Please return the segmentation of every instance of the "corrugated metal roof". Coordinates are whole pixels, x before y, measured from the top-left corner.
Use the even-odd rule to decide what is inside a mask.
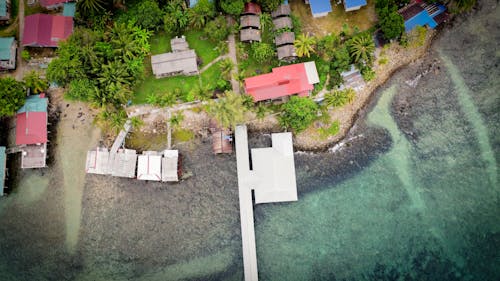
[[[4,17],[7,16],[7,1],[5,0],[0,0],[0,17]]]
[[[405,31],[410,31],[417,26],[423,26],[427,25],[432,28],[434,28],[438,25],[428,13],[426,10],[422,10],[421,12],[409,19],[405,21],[404,26],[405,24]]]
[[[19,115],[19,113],[28,112],[47,112],[48,99],[46,98],[41,98],[40,95],[31,95],[26,98],[25,103],[17,112]]]
[[[30,144],[45,143],[47,142],[47,112],[25,112],[16,115],[16,145]]]
[[[4,195],[3,194],[4,184],[5,178],[6,160],[6,154],[5,152],[6,148],[2,146],[0,146],[0,196]]]
[[[310,5],[313,16],[314,15],[326,13],[333,11],[331,6],[330,1],[326,0],[310,0]]]
[[[0,37],[0,60],[9,60],[11,57],[11,48],[12,44],[14,41],[14,37]]]
[[[38,47],[36,46],[49,47],[57,47],[59,42],[68,38],[73,31],[73,18],[60,15],[39,14],[36,14],[25,17],[25,24],[23,32],[23,38],[22,42],[23,46],[31,46]]]
[[[366,0],[344,0],[344,4],[346,9],[347,9],[360,6],[365,6],[367,4]]]
[[[72,17],[74,17],[76,9],[76,3],[65,3],[63,7],[63,16]]]

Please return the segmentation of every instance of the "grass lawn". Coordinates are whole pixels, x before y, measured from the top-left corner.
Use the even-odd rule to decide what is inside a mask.
[[[176,91],[176,89],[181,90],[181,99],[187,95],[193,87],[199,83],[206,85],[208,84],[214,87],[216,82],[221,75],[219,64],[218,63],[213,65],[200,75],[198,76],[176,76],[158,79],[157,79],[151,74],[149,74],[143,83],[136,88],[133,100],[133,104],[142,104],[146,103],[147,96],[152,93],[160,95]]]
[[[194,49],[198,57],[200,57],[203,63],[202,63],[201,67],[209,63],[219,56],[219,52],[216,47],[218,46],[205,38],[202,31],[194,30],[190,30],[185,33],[186,39],[191,49]],[[150,39],[151,49],[151,54],[155,55],[168,52],[171,52],[171,48],[170,41],[172,37],[163,32],[159,32],[161,33],[156,34]]]
[[[299,17],[302,24],[302,33],[309,33],[320,37],[330,33],[337,34],[341,32],[343,23],[345,23],[352,28],[356,26],[362,31],[366,30],[375,25],[376,21],[375,7],[375,0],[367,0],[368,4],[357,11],[345,12],[345,11],[342,1],[338,6],[335,1],[331,1],[332,11],[327,16],[319,18],[313,18],[309,5],[305,4],[303,0],[291,0],[290,4],[293,14]]]

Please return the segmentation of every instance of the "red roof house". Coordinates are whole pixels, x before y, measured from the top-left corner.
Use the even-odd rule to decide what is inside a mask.
[[[43,143],[47,142],[47,112],[24,112],[17,115],[16,136],[16,145],[23,145]]]
[[[47,9],[55,9],[63,6],[65,4],[63,3],[72,2],[74,1],[70,0],[39,0],[40,5]]]
[[[315,64],[312,60],[312,62],[308,62],[273,68],[271,73],[261,75],[248,78],[244,81],[246,93],[252,96],[254,101],[255,102],[275,99],[296,94],[300,96],[308,96],[314,87],[314,84],[320,82]]]
[[[39,14],[36,14],[25,17],[25,23],[22,42],[23,46],[40,47],[57,47],[59,42],[68,38],[73,31],[73,17],[67,17],[59,15]]]

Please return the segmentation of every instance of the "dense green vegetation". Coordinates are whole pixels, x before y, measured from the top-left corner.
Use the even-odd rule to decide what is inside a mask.
[[[316,118],[319,110],[319,106],[312,99],[305,97],[292,96],[288,102],[282,105],[282,112],[279,119],[280,123],[282,127],[290,129],[297,133],[298,133],[306,129]]]
[[[0,78],[0,118],[6,116],[13,116],[20,107],[24,105],[25,101],[26,94],[23,82],[19,82],[14,79],[10,77]]]
[[[212,100],[210,101],[207,107],[207,113],[216,120],[219,125],[224,128],[232,128],[241,123],[245,120],[245,113],[248,109],[247,105],[250,97],[246,95],[237,94],[231,91],[226,91],[223,97],[219,97],[218,101]]]

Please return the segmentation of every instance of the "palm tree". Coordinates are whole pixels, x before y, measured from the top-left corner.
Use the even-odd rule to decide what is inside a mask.
[[[295,45],[297,55],[300,57],[307,56],[305,57],[310,57],[311,53],[314,53],[314,45],[316,44],[316,40],[314,37],[310,37],[309,34],[300,34],[294,42],[294,47]]]
[[[373,57],[372,55],[375,49],[375,46],[373,40],[370,36],[366,35],[367,36],[358,36],[353,38],[348,44],[349,50],[351,57],[356,63],[362,61],[367,62],[371,62]]]
[[[215,118],[220,126],[224,128],[231,128],[244,121],[245,119],[245,113],[247,109],[244,105],[244,97],[231,91],[226,91],[224,97],[221,97],[217,100],[211,100],[208,105],[207,112],[211,117]]]
[[[88,14],[104,9],[105,0],[81,0],[77,2],[80,9],[81,10],[85,13]]]
[[[228,58],[223,60],[219,63],[220,70],[221,68],[221,73],[223,77],[229,80],[230,78],[230,74],[234,66],[234,65],[231,59]]]
[[[37,94],[42,92],[46,90],[48,87],[48,82],[44,79],[40,78],[39,74],[37,71],[33,70],[26,74],[23,79],[25,86],[31,90],[31,93]]]

